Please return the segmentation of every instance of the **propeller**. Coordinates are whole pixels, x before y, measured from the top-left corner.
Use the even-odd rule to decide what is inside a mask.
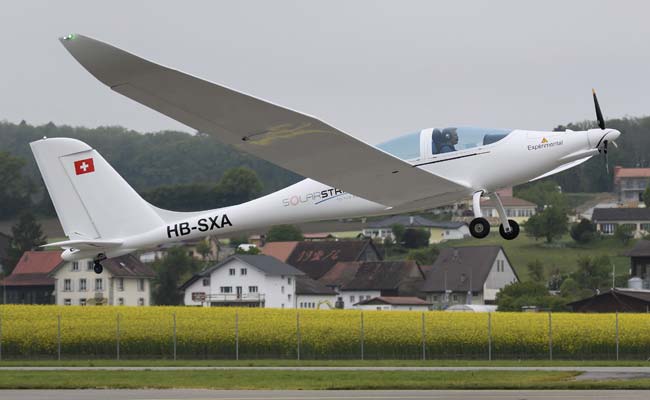
[[[593,97],[596,114],[598,125],[601,130],[605,130],[606,126],[605,127],[605,122],[596,94],[595,89],[592,89],[592,93]],[[604,153],[604,160],[607,174],[609,174],[608,159],[608,145],[609,141],[607,139],[603,140],[601,138],[602,142],[602,146],[599,146],[599,152]],[[618,148],[618,145],[612,140],[614,147]]]

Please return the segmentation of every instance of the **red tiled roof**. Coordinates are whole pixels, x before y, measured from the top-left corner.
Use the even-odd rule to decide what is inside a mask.
[[[619,178],[650,178],[650,168],[623,168],[616,166],[614,173],[615,180]]]
[[[264,246],[260,248],[261,253],[275,258],[285,263],[295,248],[298,242],[296,241],[291,241],[289,242],[267,242]]]
[[[337,262],[352,261],[356,261],[360,259],[367,246],[371,246],[372,250],[376,252],[376,248],[371,243],[371,241],[361,241],[356,240],[352,241],[304,241],[298,243],[286,262],[305,273],[314,279],[319,279],[331,269]],[[382,258],[378,253],[376,258]]]
[[[507,196],[502,196],[501,199],[504,207],[536,207],[536,204],[533,203],[526,200],[515,197]],[[486,207],[496,207],[496,200],[492,198],[488,199],[481,199],[481,206]]]
[[[29,251],[24,253],[10,276],[1,281],[3,285],[12,286],[32,286],[53,285],[55,280],[47,275],[58,266],[63,261],[60,256],[61,251]]]

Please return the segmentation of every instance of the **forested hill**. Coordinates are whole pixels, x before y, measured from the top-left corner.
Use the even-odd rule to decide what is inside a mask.
[[[57,126],[51,123],[40,126],[33,126],[23,122],[19,124],[0,122],[0,152],[6,151],[27,161],[23,172],[40,187],[41,179],[29,146],[29,142],[45,137],[68,137],[80,139],[98,150],[113,166],[136,190],[141,191],[165,185],[173,185],[195,183],[213,184],[219,181],[223,173],[230,168],[245,166],[250,168],[256,172],[263,184],[263,193],[270,193],[295,182],[301,178],[297,175],[267,162],[239,152],[231,147],[222,144],[213,138],[202,135],[190,135],[186,133],[172,131],[142,134],[119,127],[101,127],[92,129],[66,126]]]
[[[650,117],[644,117],[630,118],[606,120],[606,127],[621,130],[621,136],[616,142],[619,147],[609,146],[609,173],[606,173],[604,156],[595,156],[587,162],[577,167],[556,175],[546,178],[557,182],[565,192],[607,192],[613,190],[613,173],[615,164],[625,167],[650,167]],[[596,127],[595,122],[570,123],[566,126],[558,126],[556,130],[572,129],[577,131]]]

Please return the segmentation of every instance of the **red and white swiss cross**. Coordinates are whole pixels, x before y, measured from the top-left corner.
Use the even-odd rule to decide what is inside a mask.
[[[79,160],[74,162],[74,166],[76,175],[79,175],[94,172],[95,170],[94,165],[93,158],[86,158],[88,159]]]

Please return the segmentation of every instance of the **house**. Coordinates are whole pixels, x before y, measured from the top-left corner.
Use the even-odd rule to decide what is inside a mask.
[[[216,238],[210,236],[208,237],[199,239],[182,241],[182,242],[164,244],[152,249],[143,252],[139,254],[140,261],[144,263],[152,263],[165,257],[170,248],[182,246],[190,257],[203,261],[217,261],[224,256],[220,254],[223,250]]]
[[[418,228],[428,230],[430,233],[429,243],[438,243],[445,240],[462,239],[469,236],[469,228],[465,222],[437,221],[432,221],[421,216],[397,215],[382,220],[370,222],[362,232],[365,237],[383,241],[385,238],[389,237],[394,240],[392,229],[393,225],[401,225],[407,228]]]
[[[333,309],[337,307],[337,300],[338,296],[337,292],[320,282],[312,279],[305,275],[296,277],[296,302],[298,308],[321,309]]]
[[[632,289],[650,289],[650,241],[641,240],[636,243],[634,247],[625,254],[630,257],[631,266],[630,267],[630,279],[628,282],[632,284],[627,286]]]
[[[334,290],[340,295],[338,301],[342,308],[352,309],[355,304],[378,297],[416,297],[421,294],[419,287],[424,282],[425,274],[415,261],[375,261],[371,262],[339,262],[318,281]]]
[[[596,226],[597,231],[605,235],[613,235],[618,226],[628,226],[634,234],[634,238],[639,238],[650,232],[650,208],[597,208],[593,210],[592,221]]]
[[[643,194],[650,182],[650,168],[624,168],[620,166],[615,166],[614,171],[614,189],[618,196],[618,200],[620,203],[627,204],[631,206],[635,206],[639,203],[643,201]]]
[[[260,248],[262,254],[269,255],[298,269],[306,274],[311,278],[317,280],[325,274],[338,262],[351,261],[377,261],[383,258],[371,240],[344,240],[342,241],[313,241],[291,242],[274,242],[266,243],[264,247]]]
[[[520,281],[502,246],[470,246],[468,247],[444,248],[429,271],[420,290],[426,293],[427,301],[433,304],[433,308],[444,309],[455,304],[494,304],[498,292],[506,285]]]
[[[535,215],[537,206],[536,204],[510,195],[511,196],[501,196],[501,200],[504,208],[509,219],[512,219],[521,224],[527,221],[529,217]],[[481,198],[481,210],[484,217],[493,225],[499,225],[501,222],[498,215],[496,199],[493,197],[489,198]]]
[[[301,271],[275,258],[265,255],[247,255],[235,254],[195,275],[179,287],[184,293],[184,304],[196,306],[233,306],[277,308],[296,308],[296,278],[305,274]]]
[[[629,312],[638,313],[646,313],[650,312],[650,290],[614,288],[606,292],[598,294],[588,298],[569,303],[568,305],[574,312],[595,313]]]
[[[354,304],[354,309],[367,310],[412,311],[428,311],[431,305],[431,304],[420,298],[416,297],[398,297],[380,296],[365,300],[364,300]]]
[[[55,280],[48,274],[64,261],[60,257],[61,251],[27,251],[21,257],[11,274],[2,281],[2,285],[6,292],[6,302],[10,304],[54,304],[54,290]]]
[[[104,269],[103,274],[96,274],[93,270],[93,259],[85,259],[77,261],[65,261],[58,264],[48,275],[54,280],[55,294],[55,305],[106,305],[147,306],[151,305],[151,287],[155,273],[150,266],[139,261],[135,256],[129,255],[120,257],[108,259],[102,262]]]
[[[0,274],[3,274],[5,269],[5,263],[7,259],[9,250],[11,243],[11,237],[0,232]]]

